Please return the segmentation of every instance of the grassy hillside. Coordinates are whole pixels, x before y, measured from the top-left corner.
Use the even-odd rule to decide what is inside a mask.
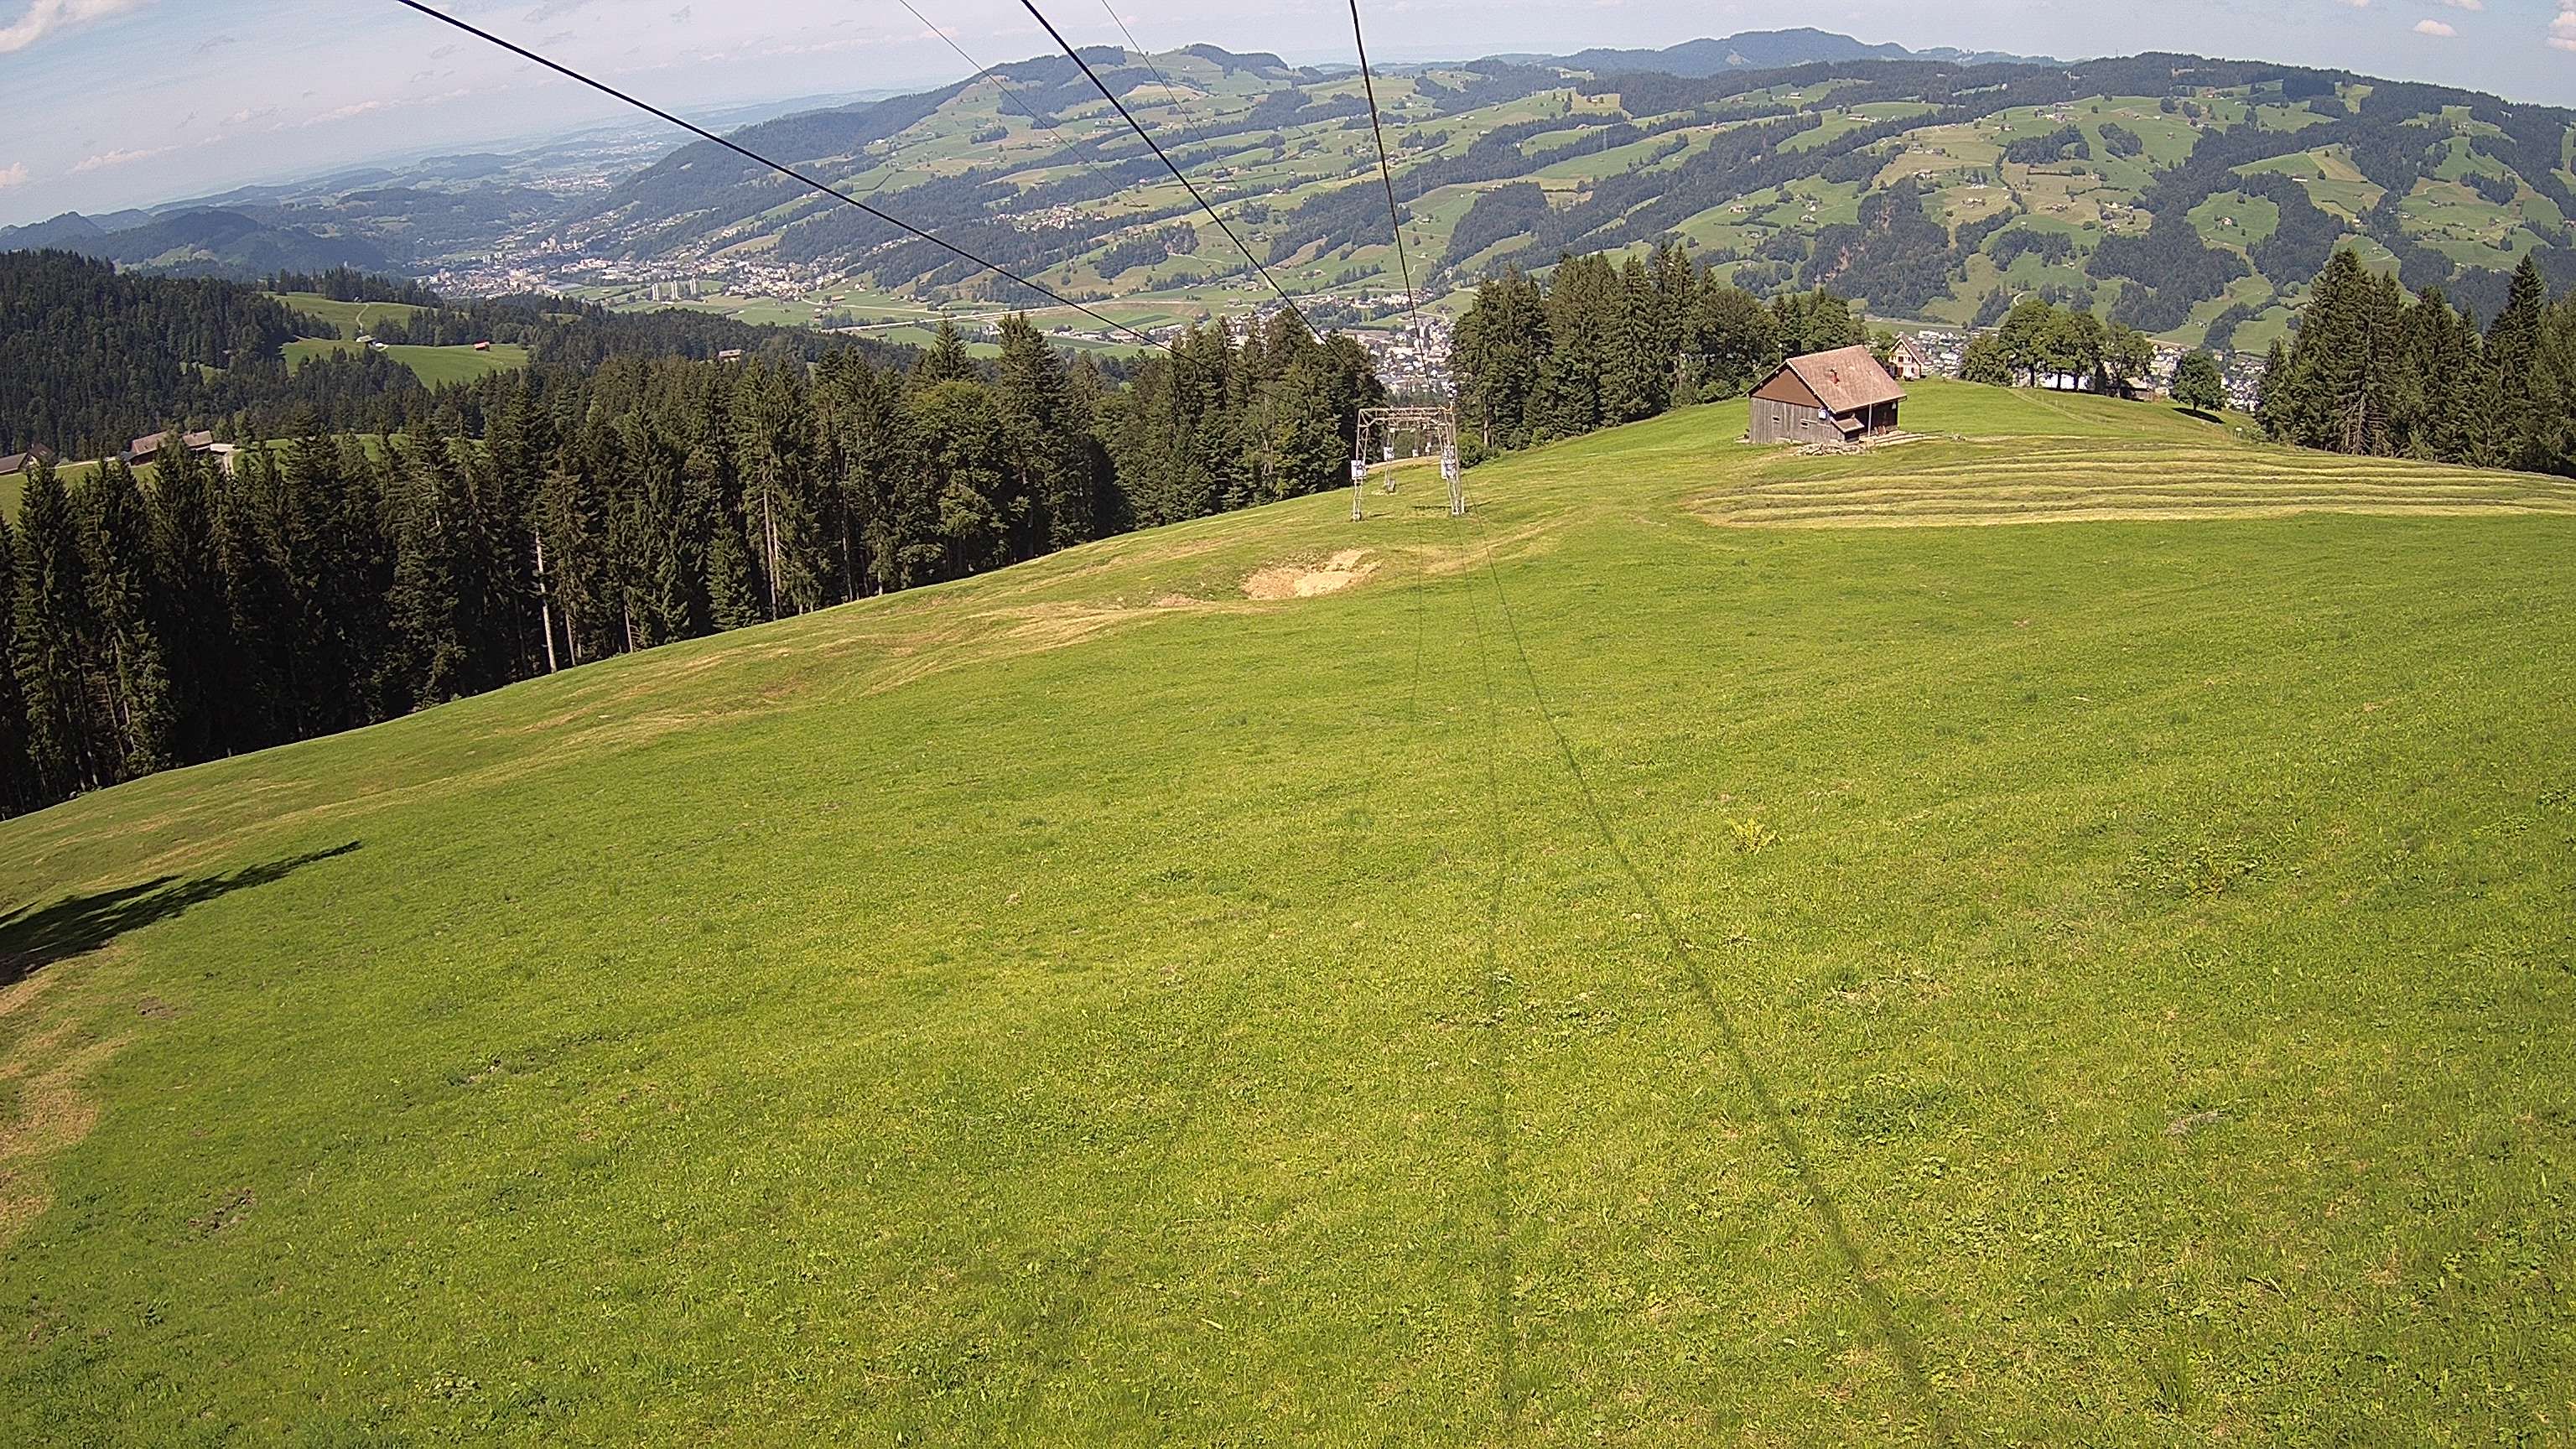
[[[309,358],[356,351],[358,337],[365,334],[373,323],[390,318],[406,319],[426,309],[407,304],[345,302],[317,293],[276,293],[288,306],[338,327],[340,338],[303,339],[284,345],[284,360],[290,371]],[[427,386],[469,381],[492,372],[525,367],[530,359],[526,346],[502,342],[480,352],[469,346],[388,345],[384,350],[387,358],[408,368]]]
[[[2576,492],[2556,481],[2284,454],[2161,409],[1932,385],[1907,415],[1934,439],[1851,460],[1746,450],[1741,405],[1696,410],[1478,469],[1463,523],[1419,470],[1354,525],[1339,494],[1117,539],[992,576],[617,660],[349,735],[157,777],[0,827],[0,1082],[0,1437],[15,1442],[267,1441],[920,1443],[2467,1442],[2565,1433],[2576,1265],[2576,1007],[2567,898],[2576,885],[2576,738],[2566,729]],[[2002,527],[1816,526],[2055,517],[2090,520]]]
[[[337,326],[341,338],[353,340],[368,331],[375,322],[390,319],[408,320],[426,309],[411,304],[397,303],[344,301],[319,292],[286,292],[273,294],[291,308]]]
[[[2357,233],[2377,267],[2493,315],[2516,263],[2536,249],[2553,279],[2576,272],[2565,142],[2574,114],[2478,94],[2260,64],[2165,55],[1970,69],[1858,59],[1704,78],[1480,61],[1387,78],[1378,98],[1414,270],[1408,279],[1389,237],[1376,142],[1356,78],[1201,48],[1153,57],[1102,53],[1103,79],[1154,135],[1187,139],[1175,156],[1285,286],[1343,325],[1390,322],[1413,281],[1432,299],[1452,298],[1504,263],[1545,269],[1564,251],[1638,250],[1670,234],[1764,294],[1822,284],[1864,300],[1875,317],[1968,325],[1994,294],[2048,293],[2180,344],[2262,349],[2281,337],[2335,243]],[[780,118],[747,138],[926,225],[985,228],[1052,288],[1091,297],[1147,298],[1185,313],[1255,304],[1267,290],[1182,191],[1097,158],[1154,166],[1118,116],[1065,61],[1042,57],[1014,67],[1010,91],[987,78],[878,105]],[[947,254],[898,246],[829,207],[782,197],[742,162],[701,141],[585,201],[567,231],[603,254],[650,259],[641,276],[725,280],[766,298],[813,292],[956,301]],[[1046,226],[1036,245],[993,220],[1008,213]],[[1052,132],[1029,123],[1031,105],[1055,118]],[[1188,237],[1169,257],[1161,243],[1176,226]],[[2193,228],[2152,226],[2167,211]]]

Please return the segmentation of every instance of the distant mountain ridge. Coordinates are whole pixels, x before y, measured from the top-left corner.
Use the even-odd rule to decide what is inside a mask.
[[[1497,56],[1492,59],[1517,64],[1541,64],[1594,72],[1647,71],[1700,80],[1732,70],[1766,70],[1822,62],[1846,62],[1878,59],[1932,61],[1966,65],[2059,63],[2049,58],[1943,47],[1914,51],[1893,43],[1869,44],[1841,34],[1803,27],[1783,30],[1748,32],[1722,38],[1701,38],[1658,50],[1595,48],[1564,56],[1528,55]]]
[[[329,236],[301,227],[271,224],[233,210],[203,207],[152,215],[128,212],[98,219],[71,212],[28,226],[0,230],[0,251],[57,249],[115,263],[178,275],[248,278],[280,271],[324,271],[344,265],[367,271],[388,271],[391,262],[384,250],[362,236]]]

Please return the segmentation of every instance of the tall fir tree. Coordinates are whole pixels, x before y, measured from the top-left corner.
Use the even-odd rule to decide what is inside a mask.
[[[445,439],[433,434],[414,438],[407,449],[389,446],[398,480],[387,501],[393,520],[394,568],[388,602],[393,644],[383,663],[385,696],[406,710],[444,702],[466,692],[472,666],[458,575],[456,499],[447,482],[448,465],[439,459]]]
[[[2484,349],[2486,394],[2484,405],[2495,433],[2490,445],[2491,460],[2500,466],[2523,467],[2531,465],[2540,423],[2536,387],[2544,322],[2548,304],[2547,286],[2535,254],[2526,253],[2512,276],[2506,303],[2486,334]]]
[[[952,321],[942,318],[930,347],[923,352],[916,367],[914,380],[919,387],[927,388],[945,382],[971,380],[975,375],[975,369],[962,337]]]
[[[150,511],[133,471],[113,458],[101,466],[85,493],[82,534],[92,615],[106,656],[107,713],[114,725],[117,753],[115,778],[132,778],[177,764],[180,705],[172,687],[169,653],[155,592]]]
[[[0,517],[0,816],[17,816],[45,803],[36,780],[25,697],[17,676],[16,579],[18,572],[16,538],[5,517]]]
[[[1068,547],[1092,538],[1094,493],[1086,444],[1089,420],[1076,408],[1062,358],[1021,314],[1004,321],[994,394],[1018,483],[1016,490],[1031,501],[1037,534],[1023,541],[1023,556],[1043,549]]]
[[[169,676],[173,755],[179,761],[201,761],[241,748],[261,733],[244,711],[254,701],[246,696],[217,546],[216,497],[217,469],[205,455],[193,453],[173,441],[166,443],[156,462],[154,487],[149,491],[150,604],[157,636],[163,643]]]
[[[112,733],[98,706],[107,692],[94,675],[98,631],[91,599],[79,518],[55,468],[41,461],[32,468],[22,494],[16,585],[16,673],[27,708],[30,765],[46,798],[61,798],[114,781]]]

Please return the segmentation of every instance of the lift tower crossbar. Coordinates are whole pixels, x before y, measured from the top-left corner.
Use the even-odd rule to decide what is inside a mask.
[[[1449,494],[1451,516],[1464,517],[1467,509],[1457,445],[1456,412],[1451,405],[1389,406],[1362,408],[1356,421],[1351,473],[1353,488],[1352,521],[1363,520],[1365,486],[1372,468],[1372,443],[1387,466],[1384,491],[1391,494],[1397,490],[1393,466],[1397,436],[1407,434],[1435,447]]]

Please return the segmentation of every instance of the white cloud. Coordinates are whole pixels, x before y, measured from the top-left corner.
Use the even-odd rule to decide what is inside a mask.
[[[2576,0],[2559,0],[2558,13],[2550,25],[2547,40],[2548,45],[2561,50],[2576,52]]]
[[[172,148],[158,147],[142,149],[118,149],[92,155],[75,164],[71,169],[73,174],[83,174],[128,165],[165,154]]]
[[[87,22],[135,8],[148,0],[31,0],[24,16],[0,29],[0,55],[26,49],[57,29]]]
[[[26,184],[31,178],[30,168],[24,163],[19,162],[0,169],[0,190],[9,189]]]
[[[2416,34],[2439,38],[2450,38],[2456,36],[2457,32],[2453,26],[2439,20],[2425,19],[2417,23],[2413,28]]]
[[[2484,0],[2439,0],[2439,3],[2452,8],[2475,13],[2481,13],[2486,9]]]
[[[428,94],[372,98],[342,106],[307,117],[297,124],[306,128],[344,122],[384,112],[443,105],[480,96],[507,92],[521,87],[512,83],[496,83],[476,86],[463,86]]]

